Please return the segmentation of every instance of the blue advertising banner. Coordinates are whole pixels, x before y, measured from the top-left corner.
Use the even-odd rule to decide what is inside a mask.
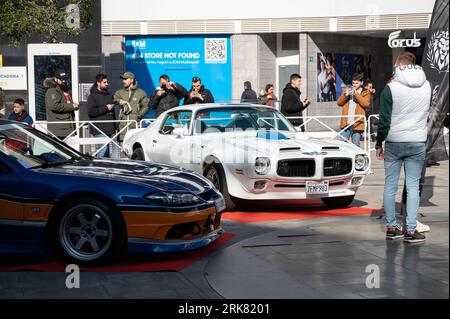
[[[212,92],[216,102],[231,100],[232,79],[231,72],[231,43],[229,35],[194,35],[190,36],[127,36],[125,40],[125,69],[134,73],[141,89],[145,90],[149,97],[159,85],[159,76],[167,73],[171,81],[179,83],[188,90],[191,88],[191,81],[194,76],[200,77],[204,86]],[[145,118],[155,118],[155,112],[151,109]]]

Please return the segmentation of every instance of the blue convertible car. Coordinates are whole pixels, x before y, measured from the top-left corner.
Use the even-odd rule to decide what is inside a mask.
[[[53,247],[59,247],[73,261],[81,263],[95,263],[117,258],[127,252],[169,252],[195,249],[209,244],[221,235],[220,218],[225,205],[221,195],[207,179],[195,173],[170,166],[137,161],[97,159],[83,155],[55,139],[32,128],[19,123],[0,120],[0,253],[42,253]]]

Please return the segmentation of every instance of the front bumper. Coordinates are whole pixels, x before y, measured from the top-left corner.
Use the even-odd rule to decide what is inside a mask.
[[[128,252],[132,254],[133,253],[148,253],[152,252],[157,253],[165,253],[186,251],[193,250],[209,245],[217,239],[225,232],[221,227],[212,231],[208,233],[203,236],[192,239],[186,240],[163,240],[165,241],[140,238],[128,238]]]

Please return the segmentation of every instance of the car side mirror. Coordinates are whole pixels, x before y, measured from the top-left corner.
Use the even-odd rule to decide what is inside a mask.
[[[184,134],[184,128],[180,127],[179,127],[172,129],[172,135],[174,135],[178,138],[181,138]]]

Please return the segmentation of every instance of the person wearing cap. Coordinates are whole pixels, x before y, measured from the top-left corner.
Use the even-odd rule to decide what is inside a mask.
[[[68,74],[63,70],[57,70],[53,77],[45,78],[43,85],[46,90],[45,99],[46,113],[48,122],[62,122],[66,121],[70,123],[48,124],[48,130],[60,139],[63,140],[74,131],[75,127],[71,121],[74,121],[74,111],[79,110],[79,105],[73,102],[70,95],[67,82],[69,78]]]
[[[193,77],[192,80],[192,84],[191,89],[184,100],[184,105],[191,104],[193,104],[214,103],[214,98],[212,94],[209,90],[205,88],[201,81],[202,80],[198,77]]]
[[[150,102],[150,107],[156,109],[156,118],[162,113],[174,107],[179,106],[181,99],[185,98],[187,94],[187,90],[181,85],[179,83],[171,82],[168,75],[164,74],[160,76],[159,81],[160,86],[156,89]]]
[[[113,98],[115,103],[119,104],[120,106],[119,120],[123,121],[128,120],[133,120],[139,123],[148,111],[149,107],[149,100],[145,91],[138,87],[138,82],[132,72],[125,72],[120,77],[122,80],[123,88],[116,91]],[[119,127],[120,131],[129,124],[126,122],[120,122]],[[120,139],[122,142],[126,133],[126,129],[120,133]],[[136,128],[134,124],[130,124],[127,129]]]

